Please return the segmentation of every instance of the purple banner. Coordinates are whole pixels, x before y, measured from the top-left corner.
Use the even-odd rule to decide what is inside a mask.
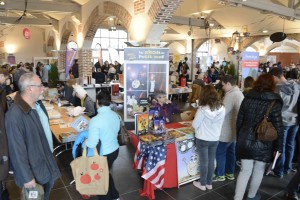
[[[76,50],[70,49],[67,48],[66,51],[66,60],[65,64],[66,63],[65,67],[66,71],[66,78],[70,77],[69,76],[69,72],[72,66],[75,56],[77,52]]]

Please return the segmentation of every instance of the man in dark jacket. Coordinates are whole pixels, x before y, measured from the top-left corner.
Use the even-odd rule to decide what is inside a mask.
[[[0,148],[0,199],[3,200],[9,200],[7,191],[8,190],[4,191],[5,185],[5,181],[8,175],[9,166],[8,155],[7,137],[4,123],[4,114],[7,110],[6,97],[5,89],[6,85],[6,80],[9,76],[9,75],[8,71],[4,69],[0,69]]]
[[[14,99],[14,103],[10,108],[5,117],[5,124],[7,132],[8,140],[9,153],[14,171],[14,176],[17,187],[34,188],[37,183],[43,185],[45,193],[44,199],[47,200],[49,199],[50,192],[55,180],[61,175],[53,155],[52,153],[53,147],[52,135],[49,124],[47,113],[42,103],[38,100],[44,89],[39,77],[33,73],[25,73],[20,78],[18,86],[20,90],[16,95]]]

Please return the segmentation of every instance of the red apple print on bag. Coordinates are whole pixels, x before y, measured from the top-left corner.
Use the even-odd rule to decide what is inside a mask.
[[[94,177],[96,180],[100,180],[101,176],[97,173]]]
[[[92,180],[89,174],[82,175],[84,174],[82,173],[81,172],[82,177],[81,175],[80,182],[83,184],[87,184],[91,183],[91,179]]]
[[[93,161],[93,165],[92,163],[90,167],[92,170],[97,170],[99,167],[99,165],[94,162]]]

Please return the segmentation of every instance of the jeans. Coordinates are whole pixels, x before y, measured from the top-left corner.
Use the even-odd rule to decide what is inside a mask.
[[[0,181],[0,200],[9,200],[9,196],[8,191],[6,188],[5,183],[4,181]]]
[[[105,195],[97,195],[98,199],[101,200],[109,200],[118,199],[119,197],[119,193],[116,188],[114,184],[114,182],[111,173],[109,173],[109,186],[108,193]],[[119,149],[118,149],[110,154],[104,155],[107,156],[108,166],[109,170],[110,170],[112,166],[114,161],[117,159],[119,153]]]
[[[216,156],[217,166],[215,170],[216,177],[217,176],[224,176],[226,172],[226,174],[234,174],[235,168],[235,152],[236,142],[219,142],[216,152]]]
[[[48,200],[50,196],[51,189],[53,188],[54,184],[54,180],[51,180],[45,184],[43,184],[44,192],[44,200]]]
[[[211,185],[212,185],[212,181],[214,170],[214,163],[216,152],[216,151],[219,141],[207,141],[201,140],[196,138],[196,142],[198,153],[199,151],[200,169],[200,182],[202,186]]]
[[[283,149],[283,151],[278,160],[276,163],[274,170],[275,174],[282,176],[284,172],[285,173],[290,173],[290,172],[292,168],[292,161],[294,154],[295,147],[294,144],[298,129],[299,126],[297,125],[294,125],[290,126],[285,126],[284,129]]]
[[[243,198],[250,176],[252,176],[251,179],[248,193],[248,197],[251,198],[255,197],[262,180],[264,174],[266,163],[259,161],[242,159],[241,162],[241,170],[238,176],[236,186],[234,200],[243,200]]]
[[[297,172],[292,178],[286,187],[286,191],[289,193],[292,193],[297,194],[298,190],[300,186],[300,152],[298,155],[298,159]],[[300,141],[300,137],[298,134],[298,144]]]

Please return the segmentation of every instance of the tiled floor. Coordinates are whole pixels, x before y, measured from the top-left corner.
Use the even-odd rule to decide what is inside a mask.
[[[113,165],[112,172],[116,186],[119,191],[121,200],[140,200],[147,199],[139,195],[139,190],[143,185],[143,181],[137,171],[133,170],[132,166],[134,154],[134,148],[130,145],[120,147],[120,153],[118,158]],[[226,181],[221,182],[213,183],[214,190],[208,191],[201,191],[194,187],[192,183],[184,185],[179,188],[174,188],[155,191],[156,199],[159,200],[187,200],[191,199],[196,200],[233,200],[236,181]],[[72,160],[71,151],[67,151],[59,155],[57,159],[56,159],[62,174],[62,176],[56,182],[50,197],[51,200],[78,200],[82,199],[78,192],[76,190],[74,184],[70,186],[70,182],[73,180],[70,165],[69,165]],[[289,175],[285,175],[282,179],[266,176],[263,180],[262,184],[259,190],[263,200],[276,200],[283,199],[284,189],[290,179],[293,175],[293,172]],[[11,200],[17,200],[20,196],[20,189],[17,188],[13,180],[13,176],[11,176],[7,182],[7,185],[10,195]],[[90,200],[97,200],[95,197]],[[186,105],[181,106],[185,107]]]
[[[118,158],[115,162],[112,171],[115,183],[120,193],[120,200],[142,200],[147,198],[141,197],[140,198],[139,191],[143,184],[143,180],[139,177],[138,172],[132,169],[132,165],[134,153],[134,148],[131,146],[122,146],[120,149],[120,153]],[[155,191],[156,199],[159,200],[187,200],[191,199],[196,200],[233,200],[234,192],[236,181],[225,181],[223,182],[213,183],[214,190],[208,191],[201,191],[194,187],[192,183],[184,185],[179,188],[174,188]],[[78,192],[76,190],[74,184],[70,185],[72,178],[71,170],[69,164],[71,160],[71,152],[67,151],[59,156],[57,159],[62,175],[56,182],[51,194],[51,200],[78,200],[82,199]],[[275,200],[283,199],[283,190],[294,173],[284,176],[283,179],[273,177],[265,176],[262,184],[259,190],[263,200],[270,199]],[[11,200],[18,200],[20,195],[20,190],[16,187],[12,175],[7,183],[8,190],[10,194]],[[96,200],[96,198],[91,198],[91,200]]]

